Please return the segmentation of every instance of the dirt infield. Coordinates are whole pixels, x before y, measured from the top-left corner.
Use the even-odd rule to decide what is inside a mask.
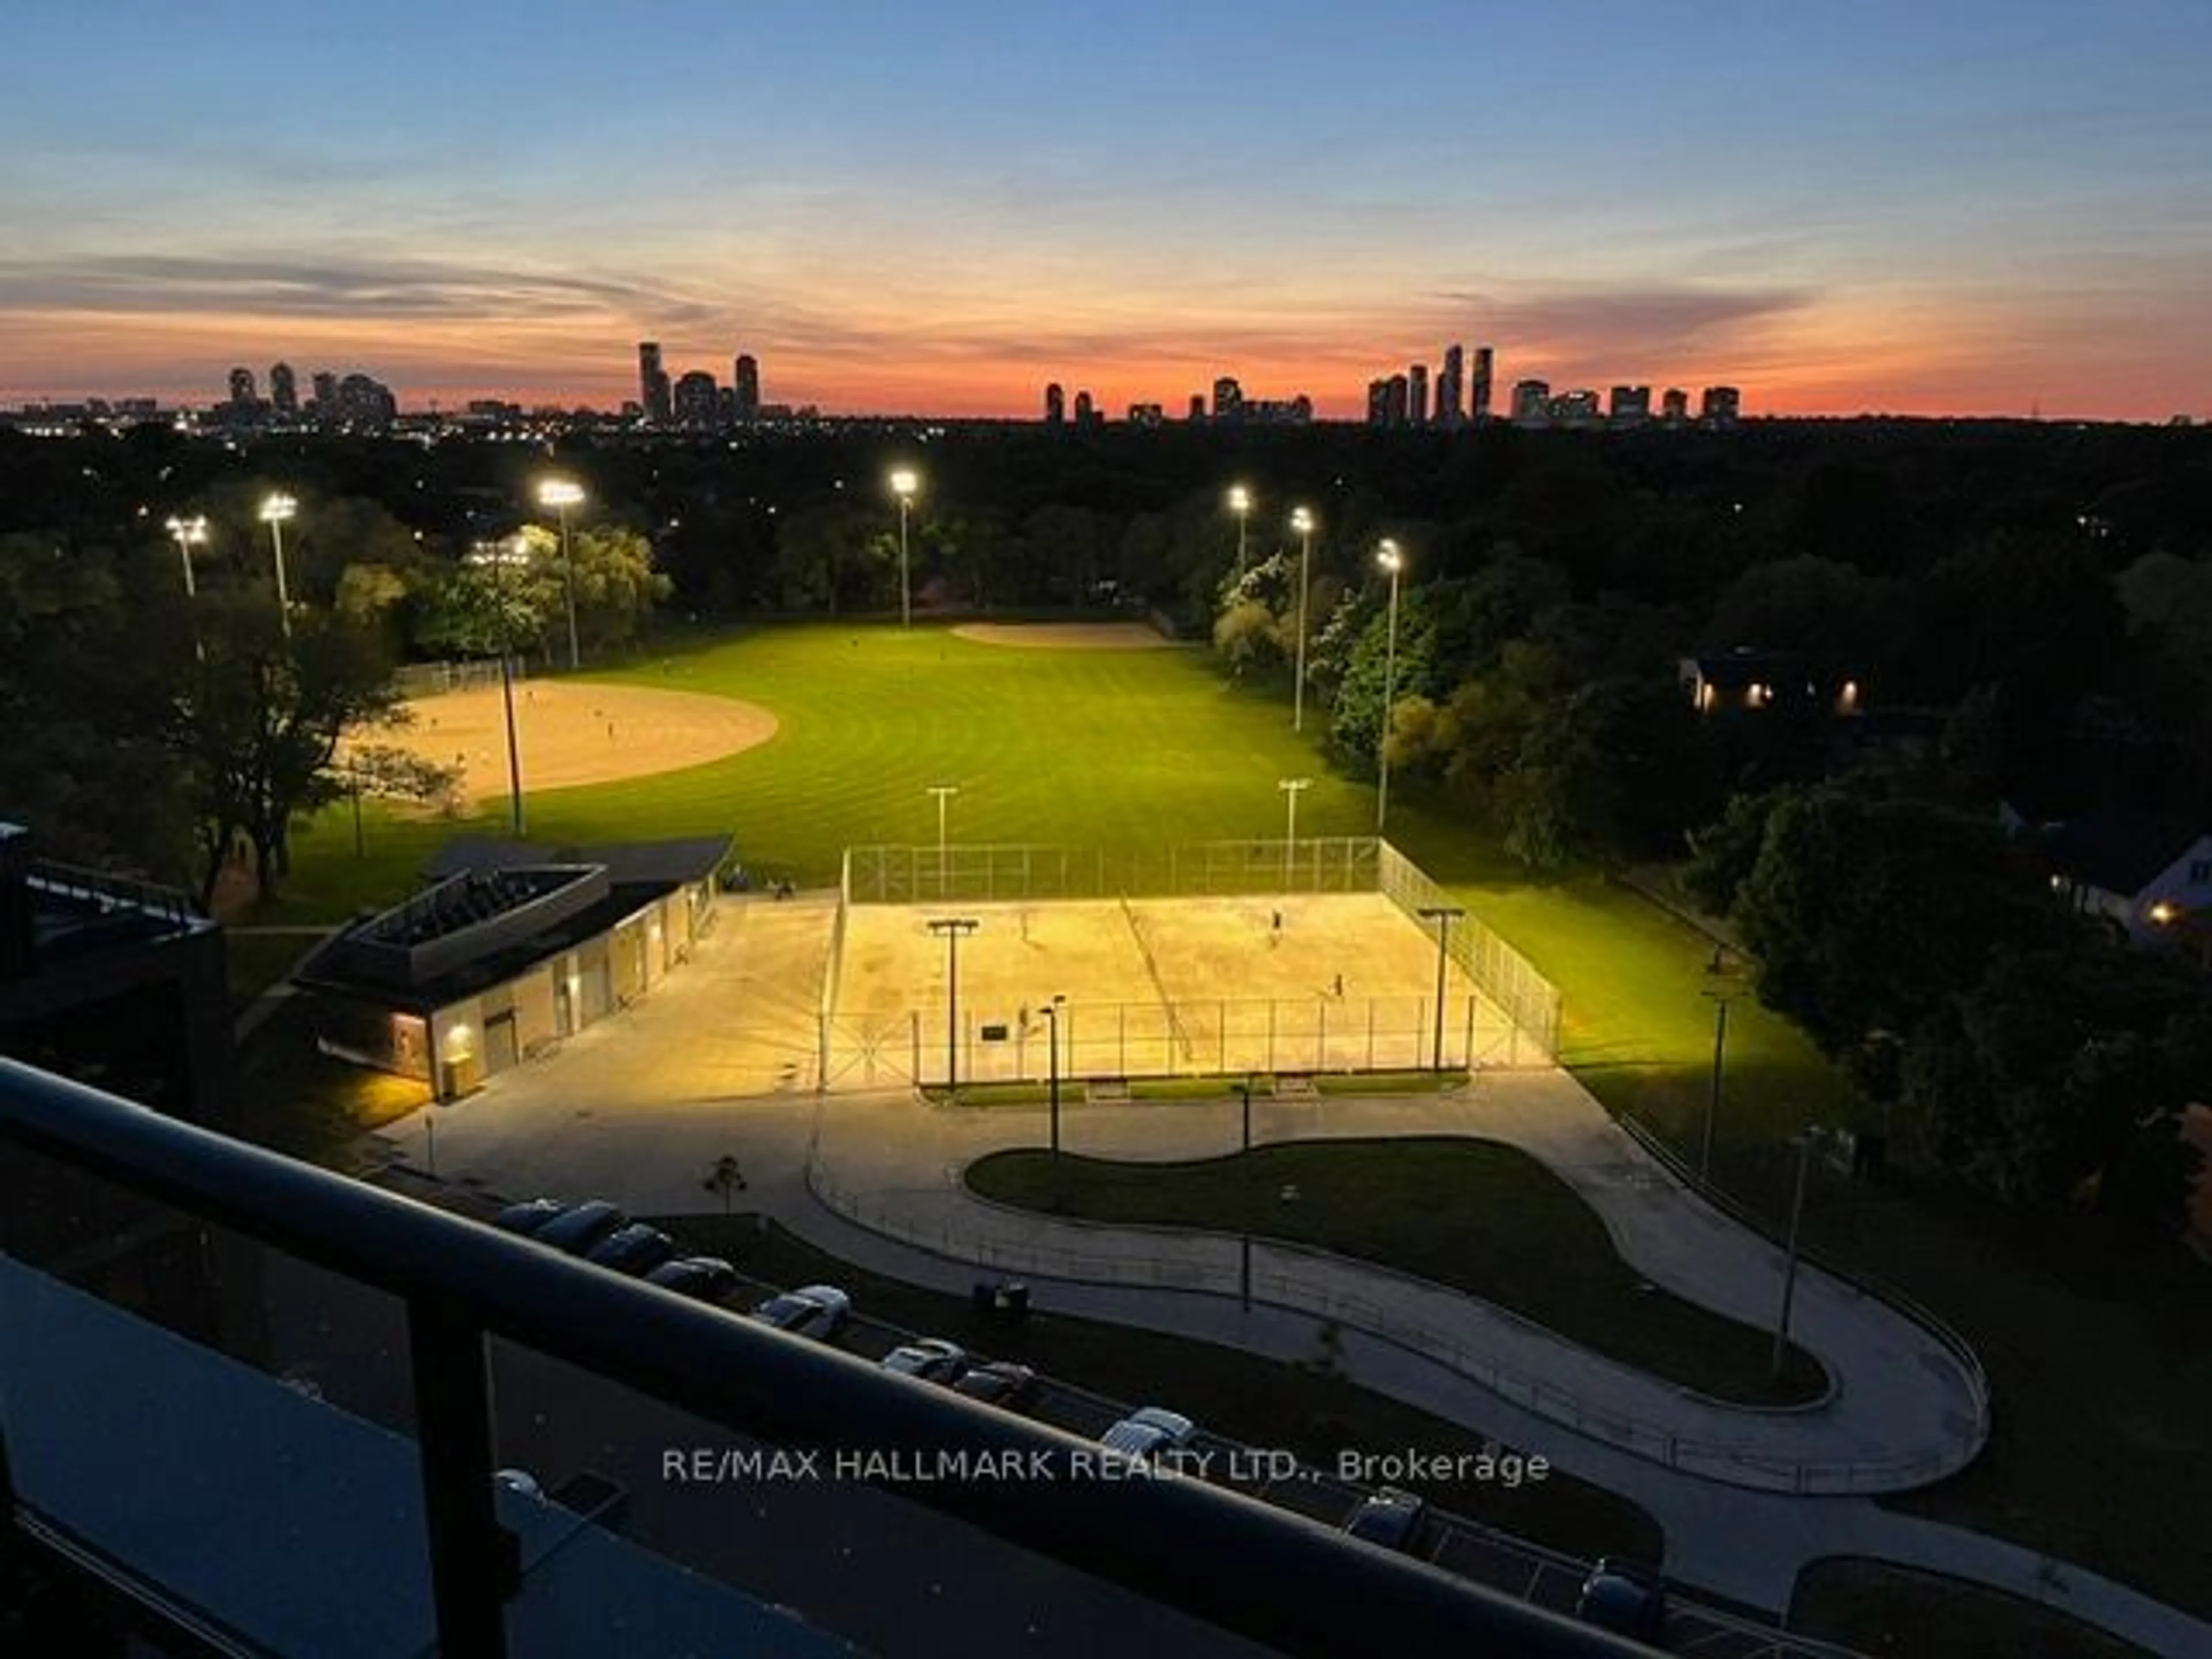
[[[777,732],[775,716],[754,704],[699,693],[550,679],[518,682],[514,695],[523,786],[529,792],[622,780],[678,769],[733,755],[768,740]],[[507,793],[507,755],[501,690],[496,685],[446,693],[410,702],[413,723],[364,735],[364,743],[403,747],[436,764],[462,768],[464,801]]]
[[[1170,648],[1176,644],[1149,626],[1139,623],[972,623],[955,627],[951,631],[957,636],[980,643],[1015,647],[1074,650],[1134,650]]]

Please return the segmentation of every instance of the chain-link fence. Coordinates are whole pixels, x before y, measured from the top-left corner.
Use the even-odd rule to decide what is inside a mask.
[[[399,667],[394,678],[403,698],[409,701],[444,693],[500,684],[500,667],[496,659],[407,664]],[[517,655],[510,664],[514,678],[526,678],[526,659]]]
[[[1561,1009],[1561,998],[1556,988],[1477,917],[1458,905],[1413,862],[1385,842],[1379,843],[1377,890],[1425,930],[1439,926],[1436,912],[1451,912],[1446,949],[1452,958],[1485,994],[1495,1001],[1522,1034],[1528,1045],[1547,1058],[1557,1055]]]

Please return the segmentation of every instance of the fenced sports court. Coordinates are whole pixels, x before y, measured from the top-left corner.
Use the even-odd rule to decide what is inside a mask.
[[[1557,1046],[1558,993],[1472,915],[1455,915],[1443,933],[1419,912],[1449,902],[1419,868],[1376,837],[1208,842],[1140,855],[1042,846],[855,848],[848,851],[820,1024],[820,1075],[828,1088],[1046,1080],[1052,1070],[1073,1081],[1255,1073],[1279,1075],[1549,1063]]]

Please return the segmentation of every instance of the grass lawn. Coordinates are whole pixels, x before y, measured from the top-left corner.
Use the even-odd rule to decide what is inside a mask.
[[[1619,1258],[1600,1218],[1571,1190],[1526,1154],[1497,1143],[1444,1138],[1274,1145],[1226,1158],[1175,1164],[1121,1163],[1066,1156],[1055,1173],[1050,1154],[1030,1149],[995,1153],[969,1166],[968,1182],[984,1198],[1095,1219],[1244,1231],[1310,1243],[1462,1289],[1620,1361],[1718,1398],[1767,1403],[1811,1400],[1825,1387],[1825,1375],[1810,1356],[1793,1349],[1779,1392],[1769,1388],[1769,1337],[1647,1285]],[[1279,1199],[1286,1183],[1300,1189],[1295,1205]]]
[[[1796,1632],[1843,1644],[1869,1656],[1927,1652],[1929,1632],[1942,1631],[1942,1651],[1951,1659],[2014,1659],[2025,1654],[2038,1659],[2150,1659],[2146,1650],[2089,1626],[2062,1613],[1984,1587],[1887,1563],[1839,1558],[1816,1563],[1801,1576],[1790,1608],[1790,1627]]]
[[[1291,1449],[1325,1468],[1346,1449],[1446,1453],[1480,1450],[1483,1437],[1337,1379],[1319,1377],[1256,1356],[1123,1327],[1042,1314],[1016,1328],[982,1321],[966,1298],[922,1289],[856,1268],[773,1225],[763,1235],[752,1216],[700,1215],[659,1221],[690,1249],[724,1255],[748,1273],[781,1285],[829,1281],[848,1290],[860,1312],[919,1333],[940,1335],[994,1357],[1017,1359],[1068,1382],[1132,1402],[1164,1401],[1213,1430],[1259,1447]],[[1662,1537],[1655,1521],[1629,1501],[1556,1472],[1511,1489],[1498,1482],[1467,1481],[1425,1486],[1422,1495],[1455,1512],[1577,1554],[1610,1553],[1657,1559]]]
[[[598,678],[747,699],[774,712],[781,727],[770,742],[728,760],[653,777],[530,796],[530,834],[549,842],[733,831],[744,861],[757,869],[789,871],[802,885],[830,884],[848,844],[933,842],[937,823],[928,784],[959,782],[950,815],[952,837],[967,843],[1024,842],[1151,850],[1185,842],[1279,835],[1285,817],[1277,779],[1303,773],[1316,779],[1298,805],[1301,832],[1327,836],[1369,831],[1372,793],[1326,772],[1313,743],[1293,733],[1279,702],[1225,684],[1197,648],[1098,652],[1016,648],[969,642],[944,628],[816,625],[775,628],[698,646]],[[334,919],[405,890],[423,858],[459,830],[498,833],[501,821],[497,802],[465,821],[405,820],[369,805],[366,858],[354,856],[349,805],[331,808],[297,838],[295,873],[278,915]]]

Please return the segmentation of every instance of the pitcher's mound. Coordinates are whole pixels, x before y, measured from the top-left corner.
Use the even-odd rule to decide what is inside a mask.
[[[984,623],[961,624],[951,630],[957,636],[981,643],[1006,647],[1080,650],[1131,650],[1167,648],[1176,644],[1146,624],[1136,623]]]

